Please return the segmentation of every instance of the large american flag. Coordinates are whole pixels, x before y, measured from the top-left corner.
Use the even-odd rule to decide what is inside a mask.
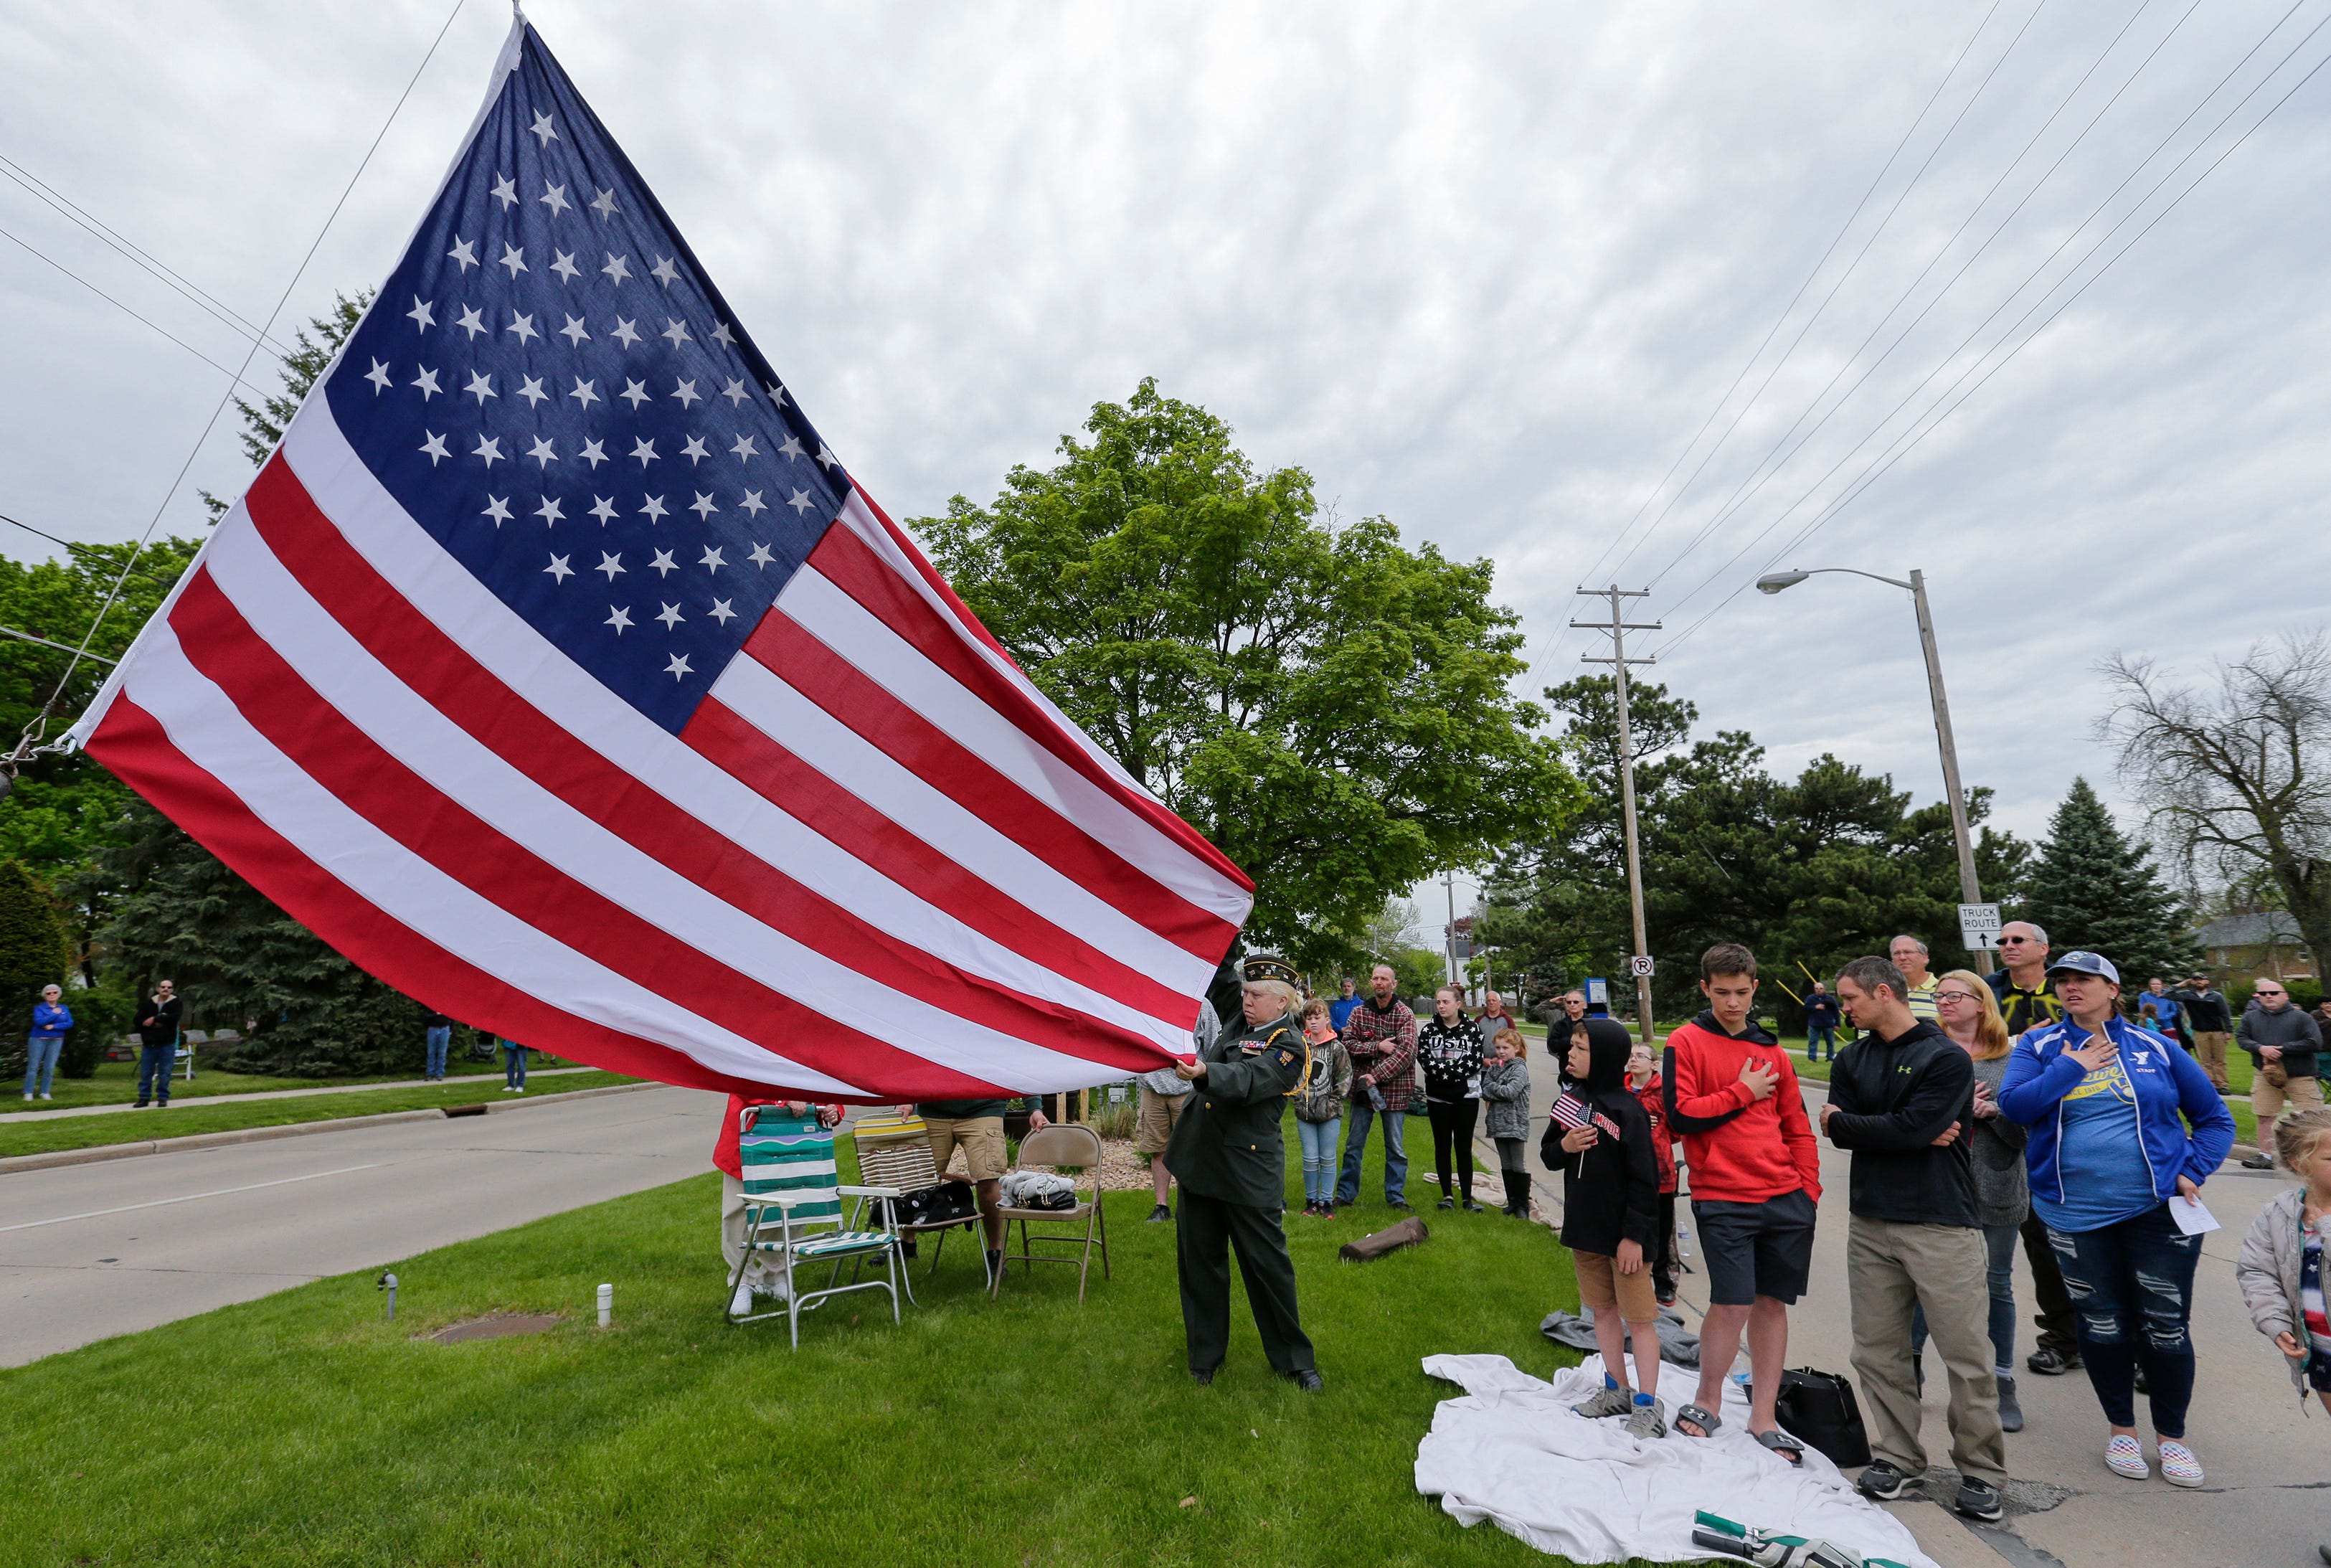
[[[621,150],[523,19],[500,57],[484,108],[404,255],[252,484],[72,732],[77,742],[322,938],[388,984],[467,1022],[599,1065],[685,1085],[860,1099],[939,1098],[1081,1087],[1186,1056],[1200,998],[1251,904],[1249,880],[1043,698],[823,442]]]

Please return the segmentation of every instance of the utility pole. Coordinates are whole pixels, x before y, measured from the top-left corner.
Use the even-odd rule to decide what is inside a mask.
[[[1445,930],[1445,951],[1448,982],[1451,985],[1460,987],[1461,997],[1462,990],[1456,954],[1456,937],[1453,899],[1453,871],[1444,870],[1444,889],[1447,900],[1448,922]]]
[[[1953,731],[1922,570],[1912,570],[1909,575],[1917,619],[1928,675],[1933,715],[1936,729],[1965,904],[1979,904],[1982,900],[1966,808],[1962,787]],[[1996,955],[1987,947],[1978,954],[1985,969]]]
[[[1571,622],[1573,628],[1606,631],[1613,638],[1612,658],[1583,657],[1584,664],[1609,664],[1614,668],[1625,858],[1632,920],[1640,1038],[1647,1046],[1652,1040],[1652,997],[1647,931],[1642,892],[1634,786],[1634,774],[1629,706],[1629,664],[1655,664],[1655,657],[1639,657],[1631,661],[1624,652],[1624,632],[1660,630],[1660,622],[1630,623],[1623,622],[1623,599],[1647,597],[1650,590],[1622,590],[1614,584],[1604,589],[1578,588],[1578,595],[1607,599],[1612,609],[1608,622]]]

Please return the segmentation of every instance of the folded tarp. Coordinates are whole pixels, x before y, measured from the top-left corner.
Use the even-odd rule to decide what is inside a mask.
[[[1672,1308],[1661,1307],[1655,1326],[1663,1360],[1679,1366],[1694,1369],[1699,1366],[1699,1337],[1685,1326],[1683,1319]],[[1558,1310],[1541,1320],[1540,1332],[1553,1343],[1594,1354],[1600,1354],[1592,1317]]]
[[[1463,1387],[1466,1396],[1441,1402],[1414,1463],[1415,1486],[1462,1525],[1486,1520],[1540,1550],[1583,1563],[1703,1561],[1710,1554],[1691,1539],[1695,1511],[1703,1509],[1766,1531],[1829,1540],[1865,1557],[1887,1558],[1914,1568],[1937,1568],[1900,1522],[1857,1493],[1831,1460],[1808,1449],[1801,1469],[1755,1443],[1746,1431],[1747,1406],[1737,1386],[1726,1379],[1720,1430],[1710,1440],[1679,1435],[1638,1443],[1614,1420],[1589,1421],[1571,1411],[1603,1385],[1599,1360],[1558,1373],[1550,1383],[1529,1376],[1499,1355],[1433,1355],[1423,1360],[1424,1372]],[[1670,1417],[1696,1396],[1697,1373],[1663,1365],[1660,1391]]]

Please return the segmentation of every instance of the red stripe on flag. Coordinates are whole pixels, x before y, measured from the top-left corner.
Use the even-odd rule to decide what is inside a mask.
[[[1186,998],[1041,916],[964,868],[819,771],[715,698],[707,697],[680,734],[680,739],[717,765],[847,852],[983,935],[1032,961],[1163,1021],[1173,1021],[1190,1006]]]
[[[679,1085],[767,1098],[771,1084],[719,1074],[670,1047],[624,1033],[550,1005],[467,962],[363,898],[255,816],[230,790],[177,749],[157,720],[125,693],[117,696],[85,748],[90,755],[167,813],[204,847],[239,870],[252,886],[331,946],[396,990],[473,1026],[612,1070]],[[967,1093],[961,1077],[933,1067],[924,1096]],[[800,1088],[793,1091],[829,1099],[831,1092]]]
[[[1253,884],[1233,862],[1186,822],[1146,794],[1129,788],[1099,762],[1041,704],[964,644],[956,628],[949,624],[849,527],[839,523],[827,530],[807,562],[966,689],[1098,787],[1207,866],[1251,892]],[[948,589],[947,598],[968,625],[979,624]],[[868,506],[895,536],[896,530],[869,499]],[[909,559],[920,563],[920,554],[905,545]],[[980,626],[979,636],[994,647],[992,636]]]
[[[743,651],[853,731],[1004,835],[1164,938],[1209,963],[1218,963],[1237,928],[1165,887],[926,718],[792,619],[779,603],[765,614]]]

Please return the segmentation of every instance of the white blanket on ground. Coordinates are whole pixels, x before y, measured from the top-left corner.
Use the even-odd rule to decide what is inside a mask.
[[[1468,1526],[1485,1519],[1538,1549],[1581,1563],[1701,1561],[1712,1554],[1690,1539],[1696,1509],[1767,1531],[1827,1539],[1851,1551],[1919,1568],[1938,1568],[1898,1519],[1859,1495],[1830,1459],[1808,1448],[1802,1469],[1759,1446],[1746,1432],[1747,1408],[1738,1386],[1726,1380],[1721,1428],[1711,1440],[1681,1436],[1639,1444],[1614,1420],[1589,1421],[1572,1411],[1603,1385],[1599,1360],[1559,1373],[1550,1383],[1527,1375],[1501,1355],[1441,1355],[1424,1358],[1423,1371],[1465,1388],[1466,1396],[1440,1403],[1414,1464],[1415,1485]],[[1696,1396],[1697,1373],[1663,1365],[1660,1391],[1670,1415]]]

